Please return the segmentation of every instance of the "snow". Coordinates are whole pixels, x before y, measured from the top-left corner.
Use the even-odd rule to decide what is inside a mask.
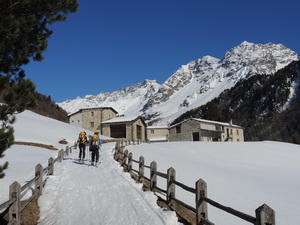
[[[173,167],[176,171],[176,180],[191,187],[195,187],[195,182],[200,178],[207,182],[208,192],[208,197],[224,205],[235,209],[250,215],[255,216],[255,210],[265,203],[276,211],[276,224],[284,224],[293,225],[297,224],[300,207],[299,205],[300,197],[299,193],[300,187],[300,146],[292,144],[266,141],[266,142],[186,142],[178,142],[158,143],[127,146],[128,151],[133,153],[133,159],[137,160],[142,155],[145,160],[145,165],[149,165],[153,161],[157,161],[157,170],[166,174],[168,168]],[[223,224],[240,225],[249,223],[221,211],[213,206],[208,207],[209,220],[216,224]],[[190,194],[178,187],[176,191],[176,197],[193,206],[195,203],[194,195]],[[166,184],[163,178],[157,181],[159,187],[166,189]],[[148,177],[150,172],[145,170],[145,173]],[[134,170],[138,165],[134,164]]]
[[[128,173],[124,173],[118,163],[113,160],[112,153],[115,143],[103,144],[100,156],[101,164],[97,167],[89,166],[89,161],[85,161],[85,164],[81,164],[76,161],[78,154],[78,149],[74,152],[61,163],[56,163],[55,166],[54,174],[48,178],[43,194],[39,199],[40,215],[39,225],[61,224],[65,225],[72,224],[87,224],[91,225],[96,224],[119,225],[123,224],[140,225],[161,225],[165,224],[170,225],[178,225],[176,213],[159,207],[156,203],[157,198],[152,192],[143,192],[141,184],[137,184],[133,181]],[[53,144],[54,147],[63,147],[57,142],[63,138],[70,143],[74,143],[77,140],[78,134],[83,129],[77,127],[38,115],[29,111],[25,112],[17,116],[17,121],[15,125],[15,133],[16,141],[29,141],[39,143]],[[0,179],[0,203],[8,200],[9,190],[9,185],[15,181],[17,181],[22,185],[33,178],[35,166],[40,163],[46,168],[49,157],[57,157],[58,152],[36,147],[29,146],[13,145],[11,148],[5,151],[5,157],[0,159],[1,166],[5,161],[9,161],[9,168],[5,171],[6,175],[4,179]],[[108,137],[101,136],[102,140]],[[87,159],[91,158],[88,153]],[[31,193],[27,193],[28,198]]]
[[[41,209],[41,215],[39,224],[62,224],[66,225],[81,224],[88,224],[92,225],[105,224],[126,224],[139,225],[143,224],[148,225],[178,224],[175,213],[170,211],[165,211],[156,205],[156,196],[149,192],[143,192],[141,184],[135,184],[128,173],[124,173],[118,163],[112,159],[111,150],[115,144],[106,144],[103,148],[101,154],[101,164],[97,167],[90,166],[88,161],[84,164],[74,162],[74,158],[78,153],[74,153],[72,157],[67,159],[62,163],[57,166],[56,171],[59,171],[58,175],[51,176],[47,183],[46,190],[44,194],[40,197],[39,202]]]
[[[130,122],[135,120],[138,119],[138,116],[119,116],[121,117],[116,117],[106,121],[102,122],[102,124],[111,123],[127,122]]]
[[[170,142],[134,145],[125,147],[132,153],[135,160],[144,155],[146,166],[156,160],[158,171],[166,173],[168,168],[173,167],[176,171],[176,180],[193,188],[196,181],[201,178],[207,182],[208,192],[208,197],[224,205],[254,216],[255,210],[264,203],[276,211],[276,225],[298,225],[300,178],[300,145],[266,141],[264,142],[224,143],[202,142]],[[178,224],[175,213],[158,207],[156,203],[156,196],[150,192],[143,192],[140,184],[136,184],[111,156],[115,143],[103,144],[100,156],[101,163],[98,168],[90,166],[87,160],[84,165],[77,163],[78,151],[73,153],[62,162],[55,164],[54,175],[49,177],[42,195],[38,201],[40,208],[40,216],[39,225],[54,224],[130,224],[134,225],[171,224]],[[65,139],[70,143],[74,143],[82,129],[38,115],[28,111],[17,116],[17,121],[15,125],[16,135],[16,141],[30,141],[39,143],[50,144],[59,149],[66,146],[58,143],[60,139]],[[34,168],[37,163],[47,166],[48,157],[56,157],[58,152],[37,147],[14,145],[9,149],[5,151],[5,157],[0,159],[0,165],[6,161],[10,162],[9,168],[5,171],[6,175],[4,179],[0,179],[0,204],[8,199],[8,189],[10,184],[16,180],[23,185],[34,176]],[[208,205],[208,218],[215,224],[245,225],[249,223]],[[176,197],[194,207],[194,196],[176,186]],[[158,186],[166,190],[165,181],[161,177],[158,181]],[[149,170],[145,168],[145,175],[149,177]],[[137,164],[132,165],[137,169]]]

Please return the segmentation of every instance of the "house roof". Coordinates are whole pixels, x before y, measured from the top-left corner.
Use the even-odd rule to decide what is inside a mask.
[[[76,111],[69,114],[68,115],[69,118],[70,116],[78,113],[85,110],[90,110],[105,109],[110,109],[116,113],[117,115],[118,113],[114,108],[110,107],[85,107],[87,108],[82,108]]]
[[[146,127],[146,125],[142,118],[139,116],[119,116],[121,117],[116,117],[106,121],[102,122],[102,124],[107,124],[118,123],[122,123],[133,122],[139,119],[143,120],[141,121],[145,124]]]
[[[148,126],[147,129],[167,129],[170,127],[166,126]]]
[[[175,124],[174,125],[169,127],[169,129],[174,127],[185,122],[189,120],[192,120],[204,123],[217,124],[215,125],[225,126],[238,128],[243,129],[243,127],[233,124],[224,122],[215,121],[202,119],[194,118],[190,118],[188,119],[187,119],[179,123]]]

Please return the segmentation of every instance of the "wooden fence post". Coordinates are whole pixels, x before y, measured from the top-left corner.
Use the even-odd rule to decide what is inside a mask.
[[[61,149],[58,153],[58,162],[62,162],[64,154],[63,151],[65,150]]]
[[[132,162],[133,154],[130,152],[128,156],[128,171],[129,173],[132,169]]]
[[[154,191],[157,184],[157,174],[156,176],[157,168],[157,163],[154,161],[152,161],[150,165],[150,190],[153,192]]]
[[[47,175],[53,175],[54,173],[54,161],[53,157],[52,157],[48,159],[48,170]]]
[[[167,204],[170,204],[172,200],[172,198],[175,198],[175,185],[173,181],[177,180],[176,179],[176,173],[175,169],[172,168],[172,167],[167,170]]]
[[[66,146],[66,156],[69,156],[70,152],[70,150],[68,146]]]
[[[275,225],[275,211],[267,205],[265,204],[263,204],[263,205],[256,209],[255,214],[256,212],[256,221],[255,225]]]
[[[122,163],[122,165],[123,167],[125,163],[126,165],[126,161],[128,156],[128,152],[127,148],[124,152]]]
[[[43,166],[41,164],[37,164],[39,165],[36,165],[35,170],[35,192],[39,192],[38,195],[38,196],[42,195],[43,189]]]
[[[199,179],[196,183],[196,224],[199,225],[201,220],[201,218],[208,219],[208,213],[207,206],[207,202],[203,201],[202,198],[203,197],[207,197],[207,185],[205,181],[201,179]]]
[[[124,156],[123,152],[124,154],[124,147],[120,147],[117,159],[117,161],[122,160],[122,159]]]
[[[114,160],[118,161],[117,160],[117,158],[119,151],[118,147],[116,145],[114,153]]]
[[[144,176],[144,158],[145,157],[141,156],[139,158],[139,178],[140,182],[141,180]]]
[[[15,198],[16,200],[9,209],[9,221],[11,221],[10,225],[11,224],[19,225],[21,224],[20,217],[21,217],[20,213],[20,201],[21,185],[17,182],[16,181],[10,185],[9,190],[9,199]]]
[[[78,144],[76,141],[74,144],[74,152],[77,152],[77,148]]]

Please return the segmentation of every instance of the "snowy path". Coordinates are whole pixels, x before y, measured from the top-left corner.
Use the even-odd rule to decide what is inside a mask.
[[[57,224],[72,225],[79,224],[94,225],[143,225],[178,224],[176,216],[174,212],[170,212],[160,208],[156,204],[156,197],[150,192],[142,192],[140,184],[136,184],[130,177],[128,173],[124,173],[118,163],[113,160],[111,151],[114,146],[113,144],[105,144],[100,154],[100,159],[101,163],[98,168],[90,166],[87,164],[79,164],[73,160],[78,157],[78,153],[73,153],[69,159],[55,165],[55,174],[48,179],[43,195],[39,198],[39,203],[41,211],[39,225]]]

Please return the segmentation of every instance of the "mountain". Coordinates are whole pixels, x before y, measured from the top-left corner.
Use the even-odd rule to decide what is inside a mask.
[[[300,144],[300,61],[295,61],[271,75],[255,75],[248,79],[241,80],[233,87],[224,91],[216,98],[204,105],[186,112],[179,117],[173,122],[174,124],[191,117],[215,120],[220,121],[228,121],[232,119],[235,124],[239,124],[245,128],[245,140],[250,141],[272,140]]]
[[[220,95],[223,91],[234,87],[239,81],[246,80],[255,75],[262,75],[273,74],[299,58],[298,54],[282,45],[270,43],[266,44],[255,44],[244,41],[238,46],[233,48],[226,53],[222,59],[218,59],[210,56],[206,56],[182,66],[162,84],[158,84],[156,81],[146,80],[140,83],[112,92],[102,92],[96,96],[90,95],[72,100],[68,100],[58,104],[63,108],[70,113],[84,107],[110,106],[117,110],[120,114],[131,115],[142,115],[149,124],[156,125],[163,125],[168,124],[176,118],[187,111],[205,104]]]

